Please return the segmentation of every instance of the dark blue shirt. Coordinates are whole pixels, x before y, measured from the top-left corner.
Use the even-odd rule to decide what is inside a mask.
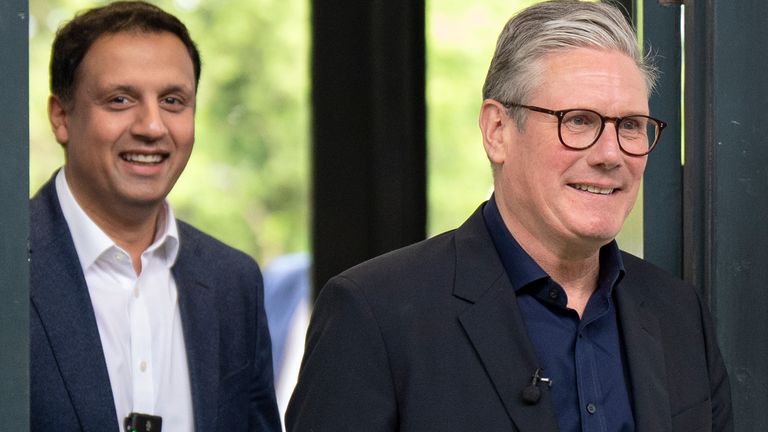
[[[627,383],[612,292],[617,287],[625,272],[617,243],[613,241],[600,249],[598,287],[590,298],[580,320],[576,311],[567,308],[567,295],[561,286],[551,278],[521,247],[507,229],[496,206],[495,200],[492,196],[483,209],[485,222],[515,292],[521,314],[544,376],[551,379],[553,383],[549,390],[557,417],[560,432],[634,432],[634,423]]]

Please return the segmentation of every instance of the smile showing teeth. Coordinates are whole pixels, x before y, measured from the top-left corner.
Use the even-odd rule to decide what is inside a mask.
[[[144,154],[123,154],[122,157],[125,160],[129,162],[143,163],[146,164],[152,164],[161,162],[163,160],[163,156],[159,154],[154,154],[150,155]]]
[[[616,189],[612,188],[601,188],[596,186],[580,184],[575,184],[570,186],[574,187],[573,188],[584,191],[592,193],[604,195],[608,195],[612,193]]]

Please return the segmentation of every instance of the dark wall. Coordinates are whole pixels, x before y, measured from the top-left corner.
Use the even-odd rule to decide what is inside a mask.
[[[28,31],[27,0],[3,0],[0,5],[0,106],[3,110],[0,119],[0,200],[0,285],[2,296],[0,308],[0,430],[17,431],[28,430],[29,395],[28,372],[28,273],[27,250],[28,214],[28,69],[27,43]]]
[[[768,276],[768,266],[764,262],[768,247],[768,198],[768,83],[768,49],[765,43],[768,38],[768,4],[762,0],[744,0],[737,3],[695,0],[686,2],[686,105],[685,240],[684,275],[702,288],[714,313],[720,343],[731,378],[737,431],[765,430],[768,420],[768,301],[764,286]]]

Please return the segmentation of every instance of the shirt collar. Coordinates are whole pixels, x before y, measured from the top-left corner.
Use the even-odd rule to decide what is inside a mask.
[[[169,268],[172,267],[176,260],[179,248],[179,236],[177,223],[172,209],[169,203],[165,200],[164,205],[165,215],[164,219],[158,226],[155,235],[155,240],[145,252],[145,254],[152,253],[156,251],[164,262],[164,265]]]
[[[616,241],[614,240],[605,245],[600,250],[600,270],[598,280],[598,287],[608,287],[608,296],[612,291],[619,283],[623,278],[626,272],[620,250]]]
[[[75,199],[66,180],[65,169],[61,168],[56,176],[55,183],[57,194],[63,215],[69,228],[80,263],[84,272],[107,251],[113,248],[121,249],[114,242],[85,212]],[[142,255],[156,254],[168,268],[172,267],[177,257],[179,246],[178,227],[170,205],[166,200],[164,204],[165,214],[164,220],[158,225],[153,242]]]
[[[533,282],[550,277],[525,251],[514,238],[504,223],[495,201],[495,196],[493,194],[483,209],[483,216],[489,233],[502,262],[513,288],[517,291]],[[600,263],[600,270],[598,282],[598,287],[608,287],[608,295],[624,276],[625,271],[618,244],[614,240],[601,248],[599,257]]]

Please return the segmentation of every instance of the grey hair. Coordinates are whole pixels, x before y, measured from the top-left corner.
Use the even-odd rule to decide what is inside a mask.
[[[595,48],[616,50],[633,59],[645,79],[649,97],[655,86],[659,73],[649,56],[645,57],[641,54],[634,29],[617,7],[608,3],[573,0],[551,0],[529,7],[510,19],[499,36],[495,52],[490,65],[483,88],[483,98],[504,102],[525,103],[540,83],[542,60],[546,55],[556,52],[576,48]],[[524,116],[522,110],[516,110],[515,120],[522,127]]]

